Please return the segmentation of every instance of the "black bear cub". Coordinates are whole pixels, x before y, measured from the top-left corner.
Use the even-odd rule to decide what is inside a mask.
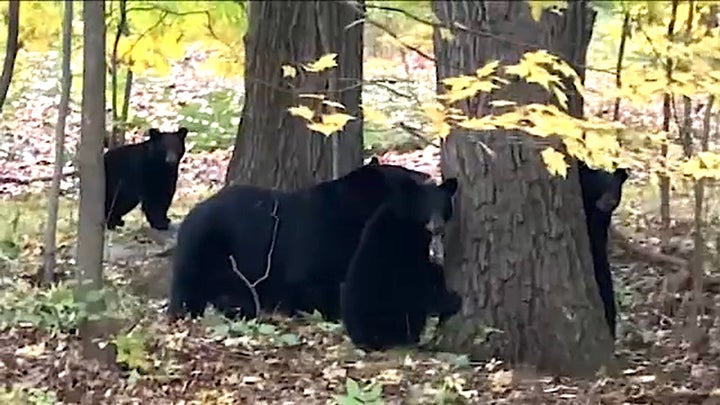
[[[364,349],[377,350],[418,343],[429,314],[438,314],[443,319],[456,313],[460,307],[460,296],[447,290],[441,267],[431,261],[429,247],[432,236],[441,232],[452,214],[452,198],[457,188],[457,179],[448,179],[440,185],[408,182],[377,209],[366,225],[354,256],[349,266],[347,277],[341,288],[341,303],[343,319],[348,334],[355,345]]]
[[[106,188],[105,193],[105,218],[107,229],[112,230],[125,224],[121,218],[139,204],[147,220],[152,228],[158,230],[168,230],[170,222],[167,213],[175,193],[180,161],[185,153],[185,142],[188,132],[187,128],[181,127],[175,132],[162,132],[155,128],[148,130],[149,139],[141,143],[126,145],[107,151],[104,156]]]
[[[593,263],[594,275],[604,307],[604,313],[611,335],[615,340],[616,334],[616,319],[617,315],[612,277],[609,264],[607,251],[608,231],[613,211],[618,207],[622,197],[622,186],[629,176],[627,169],[618,168],[612,173],[602,170],[591,169],[582,162],[579,162],[579,173],[583,203]]]

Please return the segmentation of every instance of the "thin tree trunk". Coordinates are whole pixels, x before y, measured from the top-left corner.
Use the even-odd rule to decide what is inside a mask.
[[[104,0],[83,2],[83,61],[84,65],[81,114],[82,118],[80,144],[78,150],[78,166],[80,181],[79,223],[77,253],[77,262],[79,273],[78,298],[88,304],[88,314],[100,314],[104,307],[104,300],[92,296],[89,292],[101,290],[103,286],[102,266],[104,245],[104,203],[105,173],[103,159],[103,139],[105,135],[105,107],[106,65],[105,61],[106,39],[104,12]],[[109,345],[100,349],[95,339],[104,337],[107,333],[100,319],[89,319],[81,325],[80,332],[83,342],[83,352],[85,357],[93,359],[112,361]]]
[[[249,2],[249,27],[246,36],[246,73],[245,82],[246,96],[234,149],[226,177],[226,183],[234,182],[281,189],[295,189],[333,178],[333,154],[332,141],[323,135],[307,130],[306,121],[289,115],[287,108],[302,103],[308,104],[309,99],[300,99],[297,95],[312,93],[327,94],[331,77],[337,85],[337,89],[331,89],[329,97],[347,107],[344,112],[359,118],[348,123],[342,132],[331,135],[338,138],[337,175],[341,176],[362,164],[362,124],[360,102],[362,71],[363,23],[358,21],[354,7],[342,1],[270,2]],[[281,65],[307,63],[329,53],[337,53],[337,67],[320,73],[305,73],[299,68],[296,79],[282,78]]]
[[[680,134],[684,153],[687,158],[693,155],[693,141],[692,118],[692,102],[689,96],[683,96],[684,113],[682,129]],[[688,17],[686,25],[686,35],[685,42],[689,45],[692,40],[692,36],[694,13],[694,4],[692,0],[690,0],[688,6]]]
[[[111,137],[107,147],[111,149],[123,144],[119,138],[119,134],[125,122],[120,123],[120,116],[118,113],[118,90],[117,86],[118,68],[118,48],[120,39],[127,32],[127,17],[126,6],[127,0],[120,0],[120,17],[113,45],[111,64],[112,117],[113,119]],[[125,87],[127,88],[127,83]]]
[[[694,197],[695,201],[694,214],[694,241],[693,256],[691,261],[690,271],[692,282],[692,303],[688,316],[689,330],[690,334],[689,339],[692,343],[693,348],[701,350],[705,345],[702,344],[707,335],[698,323],[700,315],[704,313],[705,309],[703,293],[705,260],[705,226],[703,218],[704,193],[705,179],[698,179],[694,186]],[[711,95],[708,100],[705,113],[703,120],[703,131],[701,141],[701,148],[704,153],[709,150],[709,140],[712,112],[712,106],[716,98]]]
[[[661,232],[661,250],[665,253],[669,243],[671,217],[670,214],[670,180],[668,176],[663,173],[659,175],[660,200]],[[665,92],[663,103],[663,131],[669,133],[671,118],[671,100],[672,94]],[[669,41],[672,41],[674,34],[674,28],[677,14],[678,0],[672,1],[672,10],[671,19],[668,26],[667,35]],[[666,60],[666,76],[669,82],[672,80],[673,61],[669,56]],[[663,159],[663,166],[667,169],[668,146],[666,142],[661,147],[661,152]]]
[[[512,363],[530,363],[542,369],[563,373],[588,374],[610,359],[612,343],[594,276],[577,172],[573,166],[566,180],[549,176],[532,138],[520,131],[498,131],[475,133],[454,129],[442,147],[442,169],[444,177],[457,177],[461,183],[456,203],[457,219],[451,223],[445,237],[445,266],[450,287],[463,295],[463,310],[442,327],[438,342],[443,349],[470,353],[474,358],[485,359],[495,356]],[[561,14],[544,12],[540,23],[534,22],[526,1],[464,1],[432,1],[432,7],[440,22],[447,26],[458,24],[476,31],[491,32],[489,37],[453,30],[454,39],[447,39],[436,28],[434,40],[438,79],[473,73],[478,68],[495,58],[505,64],[516,63],[525,51],[542,48],[559,55],[576,67],[584,65],[595,14],[585,1],[569,2],[568,9]],[[490,98],[528,102],[549,102],[550,96],[535,86],[516,81],[499,91],[453,105],[474,116],[490,114]],[[582,98],[572,92],[570,110],[573,115],[582,116]],[[491,157],[477,142],[484,142],[494,153]],[[509,136],[521,142],[508,142]]]
[[[72,78],[70,61],[72,49],[71,47],[73,11],[72,0],[66,0],[63,5],[65,6],[62,32],[62,71],[60,103],[58,109],[58,117],[55,134],[55,158],[52,178],[48,200],[48,220],[45,232],[44,243],[43,273],[40,279],[43,284],[47,285],[53,281],[56,262],[56,239],[59,203],[60,186],[62,177],[62,170],[64,163],[64,146],[66,119],[69,107],[69,102]]]
[[[2,74],[0,78],[0,112],[2,112],[12,79],[15,62],[19,46],[18,38],[19,30],[19,11],[20,7],[19,0],[10,0],[8,7],[8,32],[6,52]]]
[[[118,146],[125,145],[125,132],[126,134],[128,116],[130,100],[134,76],[131,66],[127,68],[126,78],[123,96],[123,103],[120,118],[121,122],[117,135]]]
[[[617,64],[616,65],[616,88],[620,89],[622,86],[622,72],[624,56],[627,39],[629,35],[630,25],[630,12],[625,12],[623,21],[622,34],[619,47]],[[615,101],[613,115],[613,121],[619,121],[621,97],[617,97]]]

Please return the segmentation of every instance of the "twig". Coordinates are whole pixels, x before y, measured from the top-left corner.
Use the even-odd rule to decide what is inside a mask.
[[[268,278],[272,265],[272,256],[275,246],[279,224],[279,218],[277,214],[279,205],[279,201],[275,199],[273,209],[271,216],[274,220],[274,224],[270,247],[268,251],[265,273],[258,279],[251,283],[243,273],[239,270],[236,262],[233,256],[229,255],[228,257],[231,263],[232,269],[244,282],[249,289],[252,295],[256,312],[256,316],[259,316],[261,307],[259,297],[256,289],[257,285]]]

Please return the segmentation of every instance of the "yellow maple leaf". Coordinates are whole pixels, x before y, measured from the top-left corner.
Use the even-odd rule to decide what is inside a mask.
[[[333,114],[326,114],[321,117],[322,121],[320,122],[313,122],[308,125],[308,129],[321,133],[328,136],[342,129],[348,121],[355,119],[355,117],[346,114],[338,113]]]
[[[312,72],[320,72],[327,69],[337,66],[336,58],[338,53],[330,53],[320,57],[319,59],[307,65],[304,65],[305,70]]]
[[[499,65],[499,61],[498,60],[494,60],[481,67],[476,70],[476,74],[477,78],[484,78],[494,73]]]
[[[322,116],[322,123],[329,125],[336,125],[340,128],[344,127],[347,122],[356,118],[348,114],[338,113],[333,114],[326,114]]]
[[[297,72],[296,68],[290,65],[283,65],[281,66],[283,77],[286,77],[295,78],[297,74]]]
[[[549,147],[541,152],[541,156],[549,172],[553,175],[559,175],[566,179],[567,173],[567,169],[568,167],[565,161],[565,156],[561,153],[550,147]]]
[[[462,75],[463,76],[450,77],[442,79],[441,82],[447,86],[451,86],[449,91],[459,91],[468,87],[473,83],[477,81],[477,78],[472,76]]]
[[[292,107],[288,108],[288,112],[289,111],[291,115],[301,117],[308,121],[312,121],[313,115],[314,117],[314,112],[309,108],[307,106],[301,105],[300,106]]]

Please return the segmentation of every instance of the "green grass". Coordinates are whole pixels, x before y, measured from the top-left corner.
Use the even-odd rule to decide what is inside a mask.
[[[28,240],[42,241],[42,237],[47,219],[47,203],[44,193],[40,195],[30,195],[10,200],[0,200],[0,257],[16,260],[24,243]],[[76,202],[65,198],[61,198],[58,216],[58,234],[75,233],[77,224],[77,207]]]
[[[212,92],[206,97],[182,107],[179,112],[179,123],[193,131],[199,134],[192,139],[195,143],[194,150],[199,151],[211,151],[215,149],[224,149],[233,145],[236,135],[239,117],[242,109],[243,97],[235,91],[228,89],[228,90]]]

